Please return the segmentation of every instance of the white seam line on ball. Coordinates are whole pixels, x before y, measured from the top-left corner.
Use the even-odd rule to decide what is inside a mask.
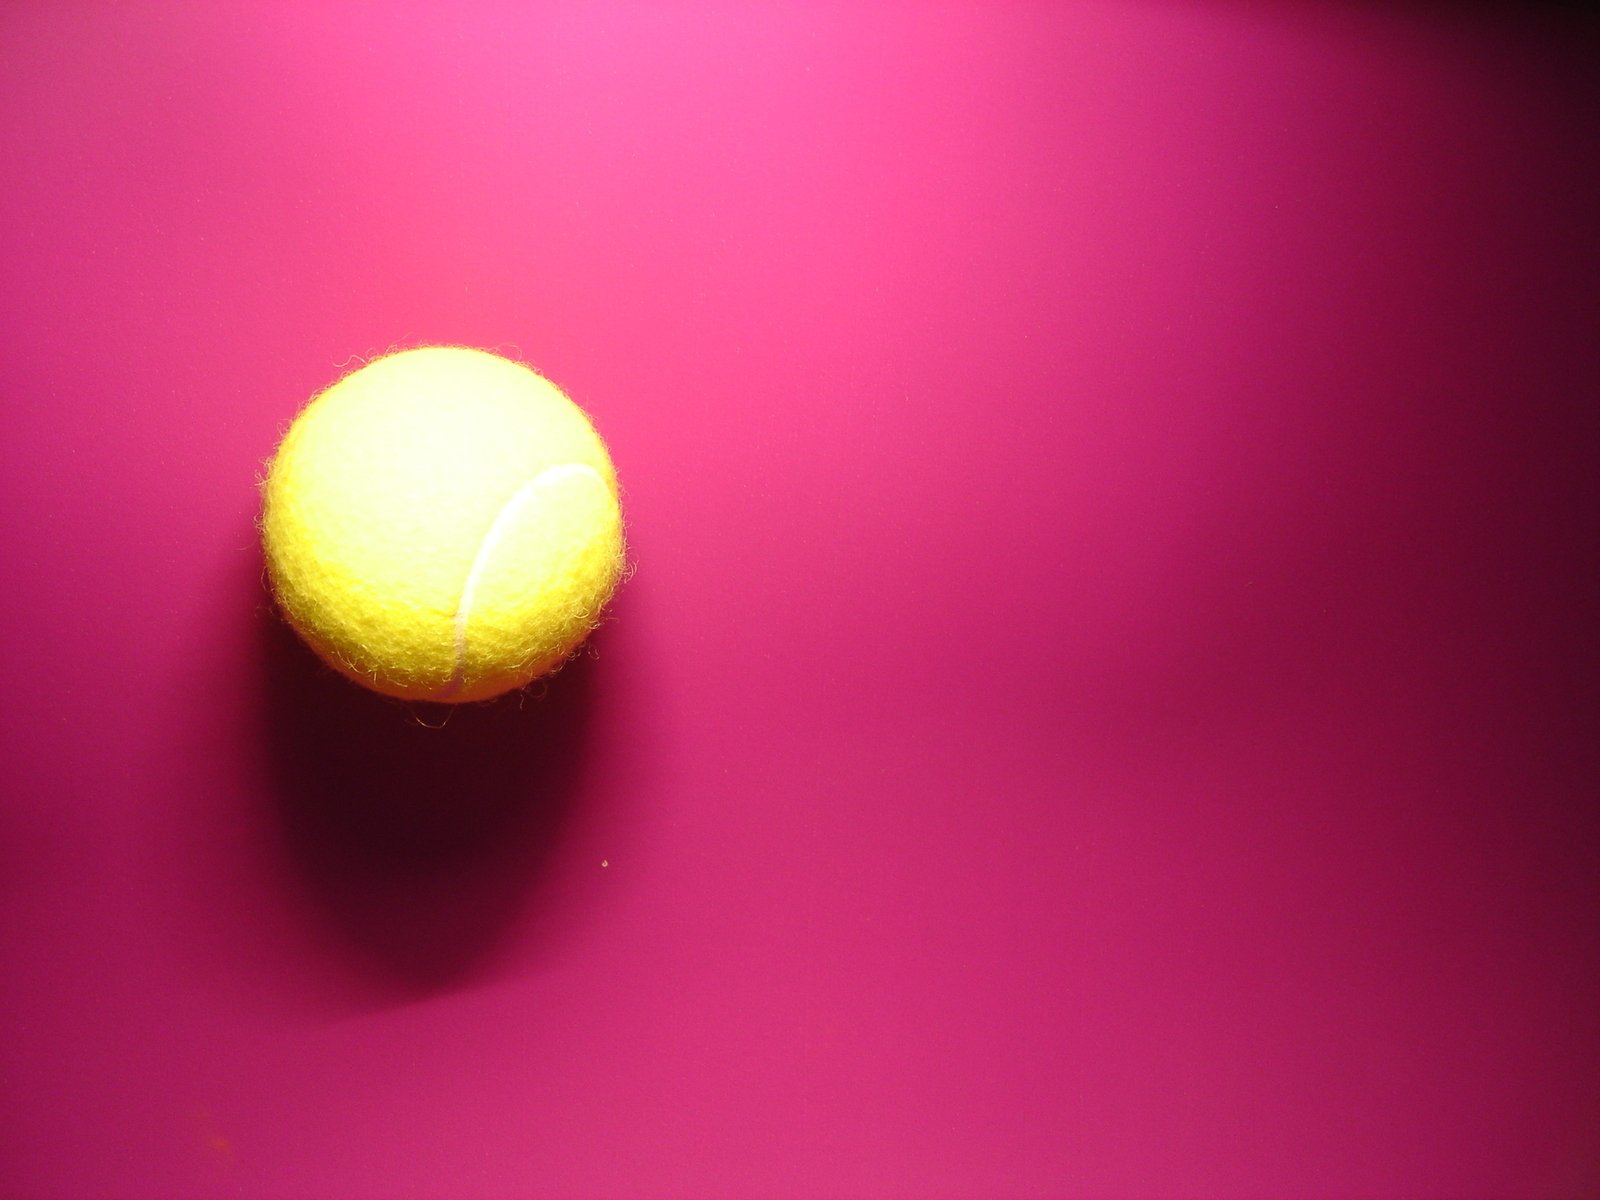
[[[481,578],[495,550],[513,519],[540,488],[556,480],[579,474],[586,474],[604,482],[599,472],[587,464],[575,463],[550,467],[518,488],[500,509],[482,540],[469,570],[453,619],[453,644],[454,664],[451,678],[433,698],[445,702],[458,695],[465,685],[467,628]]]

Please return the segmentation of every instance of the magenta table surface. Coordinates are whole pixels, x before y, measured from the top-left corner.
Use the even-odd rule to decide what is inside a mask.
[[[0,590],[5,682],[0,771],[0,1197],[1578,1197],[1600,1195],[1600,548],[1596,26],[1555,10],[1249,3],[354,6],[9,3],[0,14]],[[272,615],[254,531],[258,476],[284,426],[311,393],[385,348],[444,342],[492,347],[534,363],[591,411],[620,466],[635,572],[585,658],[523,698],[441,715],[376,699],[324,671]]]

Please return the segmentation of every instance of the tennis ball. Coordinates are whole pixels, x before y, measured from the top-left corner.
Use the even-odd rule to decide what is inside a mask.
[[[429,346],[393,354],[368,363],[319,394],[295,419],[275,453],[263,485],[262,532],[268,575],[282,612],[299,634],[326,662],[356,682],[396,698],[450,702],[482,700],[522,686],[562,663],[589,633],[618,582],[625,550],[614,469],[603,443],[583,412],[555,386],[528,368],[482,350]]]

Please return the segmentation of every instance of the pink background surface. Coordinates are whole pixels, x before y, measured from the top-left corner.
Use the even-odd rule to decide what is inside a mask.
[[[1592,24],[1489,10],[1148,3],[1110,5],[705,6],[8,5],[0,19],[2,746],[0,817],[0,1193],[8,1197],[364,1196],[1576,1196],[1600,1193],[1600,819],[1597,815],[1596,187]],[[619,462],[637,571],[587,658],[528,700],[457,712],[437,731],[329,676],[276,625],[260,581],[254,478],[297,406],[357,360],[390,346],[457,341],[520,353],[591,410]]]

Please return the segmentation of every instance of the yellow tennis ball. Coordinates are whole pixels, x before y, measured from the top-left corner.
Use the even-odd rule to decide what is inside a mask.
[[[554,385],[525,366],[473,348],[433,347],[404,351],[373,361],[320,393],[296,418],[276,451],[263,486],[262,531],[268,574],[284,616],[329,665],[378,692],[407,699],[458,702],[485,699],[519,687],[558,665],[586,638],[617,584],[625,552],[614,468],[604,445],[583,412]]]

